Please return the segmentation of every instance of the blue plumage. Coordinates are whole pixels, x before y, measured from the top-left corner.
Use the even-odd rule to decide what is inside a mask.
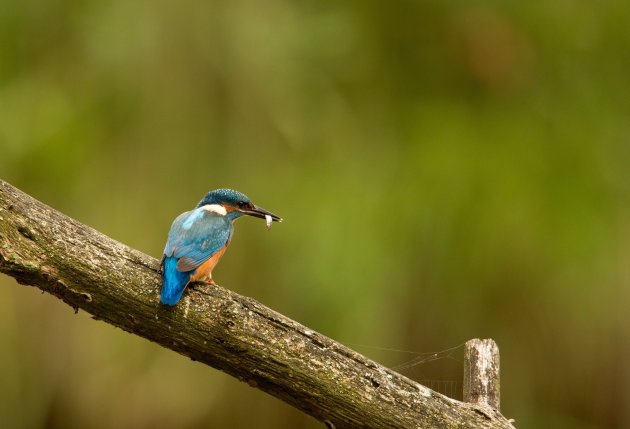
[[[185,288],[189,281],[192,272],[184,272],[178,271],[176,267],[177,265],[178,259],[174,257],[166,257],[163,262],[163,284],[160,299],[163,304],[174,306],[179,301]]]
[[[200,208],[184,213],[176,218],[171,227],[164,253],[166,257],[173,256],[179,260],[177,267],[181,271],[189,271],[198,267],[227,244],[231,236],[233,229],[232,220],[242,213],[234,212],[224,215]]]
[[[225,189],[220,189],[208,193],[198,204],[195,209],[181,214],[173,222],[164,251],[162,266],[163,272],[163,285],[160,298],[162,303],[168,305],[175,305],[180,299],[189,282],[207,279],[211,280],[211,271],[220,258],[231,239],[233,232],[233,221],[244,214],[264,218],[269,215],[274,221],[282,221],[279,217],[267,211],[252,204],[248,197],[236,191]]]

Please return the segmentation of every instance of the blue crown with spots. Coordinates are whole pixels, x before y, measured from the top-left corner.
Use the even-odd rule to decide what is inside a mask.
[[[237,191],[230,189],[217,189],[207,193],[202,200],[198,203],[197,208],[205,205],[214,204],[228,205],[232,206],[236,206],[240,203],[249,203],[250,201],[249,197]]]

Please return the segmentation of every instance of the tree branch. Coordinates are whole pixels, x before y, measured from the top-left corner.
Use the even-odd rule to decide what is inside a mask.
[[[0,271],[14,277],[19,283],[35,286],[58,297],[76,310],[81,309],[106,322],[227,373],[290,404],[334,428],[511,428],[511,424],[495,409],[452,400],[374,362],[342,345],[267,308],[250,298],[244,297],[221,287],[205,287],[199,290],[190,290],[175,308],[160,306],[158,296],[161,285],[157,260],[122,244],[47,206],[0,180]]]

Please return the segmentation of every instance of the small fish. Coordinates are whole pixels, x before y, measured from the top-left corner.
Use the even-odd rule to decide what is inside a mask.
[[[270,229],[272,225],[272,220],[273,220],[271,216],[269,215],[265,215],[266,225],[267,229]]]

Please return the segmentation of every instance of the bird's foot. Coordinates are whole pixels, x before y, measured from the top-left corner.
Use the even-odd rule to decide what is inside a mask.
[[[217,286],[217,284],[211,279],[208,279],[204,280],[199,280],[189,284],[189,288],[190,288],[197,291],[209,286]]]

